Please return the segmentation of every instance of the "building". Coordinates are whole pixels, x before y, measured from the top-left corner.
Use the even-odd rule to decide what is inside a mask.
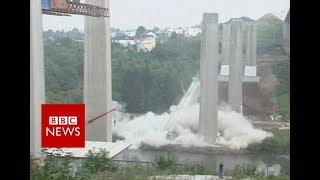
[[[135,45],[134,37],[129,36],[124,34],[119,34],[121,35],[116,35],[112,40],[112,42],[115,42],[120,44],[124,47],[127,47],[129,45]]]
[[[174,32],[178,34],[184,34],[184,29],[181,27],[177,28],[168,28],[167,30],[170,34],[170,35]]]
[[[124,32],[126,35],[131,37],[135,37],[136,31],[137,30],[129,30]]]
[[[201,33],[201,29],[197,27],[188,27],[190,28],[186,28],[184,32],[184,35],[188,37],[194,37]]]
[[[195,26],[193,27],[185,27],[171,28],[167,28],[166,30],[170,35],[174,32],[178,34],[179,34],[189,37],[193,37],[201,33],[201,28]]]
[[[139,48],[140,48],[144,51],[150,51],[155,47],[156,43],[156,35],[154,33],[150,32],[144,35],[142,35],[140,42]]]

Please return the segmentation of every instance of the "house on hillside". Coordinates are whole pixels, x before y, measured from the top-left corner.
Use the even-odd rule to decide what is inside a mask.
[[[131,37],[135,37],[136,31],[137,30],[129,30],[125,31],[125,33],[126,35]]]
[[[129,36],[124,34],[120,34],[116,35],[116,36],[112,38],[112,42],[115,42],[120,44],[124,47],[127,47],[129,45],[135,45],[135,42],[134,37]]]
[[[140,51],[140,49],[144,51],[150,51],[155,47],[156,43],[156,34],[152,32],[149,32],[149,33],[142,35],[139,41],[138,42],[138,51]]]
[[[184,31],[184,35],[188,37],[194,37],[201,33],[201,28],[195,27],[190,27],[186,28],[186,30]]]

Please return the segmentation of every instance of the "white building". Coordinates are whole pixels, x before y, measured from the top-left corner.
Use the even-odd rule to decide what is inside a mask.
[[[121,44],[124,48],[125,47],[129,45],[135,45],[135,41],[133,40],[115,40],[114,42]]]
[[[196,36],[201,33],[201,29],[196,27],[189,27],[188,29],[187,27],[184,35],[188,37],[192,37]]]
[[[120,44],[124,47],[127,47],[129,45],[135,45],[135,42],[133,37],[126,35],[123,35],[115,37],[112,39],[112,41]]]
[[[137,30],[129,30],[131,31],[127,31],[123,32],[128,36],[133,37],[135,37],[136,31]]]
[[[174,32],[178,34],[179,34],[189,37],[193,37],[199,34],[200,32],[201,34],[201,28],[195,27],[179,27],[177,28],[167,28],[166,31],[170,33],[170,35]]]
[[[150,51],[155,47],[156,43],[156,35],[154,33],[150,32],[142,36],[141,43],[139,46],[142,50],[146,51]]]

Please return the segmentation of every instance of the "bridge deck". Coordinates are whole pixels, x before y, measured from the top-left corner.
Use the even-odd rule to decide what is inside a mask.
[[[258,82],[260,81],[260,77],[258,76],[243,76],[242,78],[242,82]],[[228,82],[229,80],[229,76],[223,75],[219,75],[218,77],[218,81],[221,82]]]

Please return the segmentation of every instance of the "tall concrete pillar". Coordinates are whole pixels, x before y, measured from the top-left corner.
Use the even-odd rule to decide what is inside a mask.
[[[202,28],[201,51],[200,74],[200,105],[199,130],[200,134],[204,136],[209,142],[215,143],[218,127],[218,113],[217,109],[218,103],[218,13],[203,13]]]
[[[230,53],[230,33],[231,27],[229,23],[227,24],[223,24],[223,28],[222,43],[222,65],[229,65]]]
[[[41,138],[40,134],[41,112],[41,106],[45,101],[45,91],[44,68],[43,45],[42,18],[41,1],[39,0],[31,0],[30,3],[30,153],[33,157],[37,157],[38,153],[41,152]]]
[[[111,58],[110,35],[110,22],[108,17],[97,17],[85,16],[85,21],[84,25],[85,37],[84,62],[84,102],[86,106],[86,121],[102,114],[112,109],[112,98],[111,89],[112,91],[111,82]],[[86,127],[86,140],[110,142],[112,141],[112,124],[111,113],[98,119]],[[96,5],[107,8],[109,8],[109,0],[87,0],[86,3]]]
[[[241,112],[242,100],[242,50],[243,46],[242,41],[242,22],[241,20],[237,20],[235,21],[231,21],[231,32],[230,53],[230,74],[229,78],[228,97],[228,102],[231,107],[237,112]]]
[[[230,65],[229,67],[230,61],[229,63],[230,59],[230,24],[223,24],[222,41],[222,61],[220,69],[220,75],[223,75],[228,76],[229,74]]]
[[[256,25],[254,22],[251,22],[247,24],[247,31],[246,48],[246,66],[256,66],[257,50],[257,48]]]
[[[247,32],[246,37],[247,35],[246,42],[246,62],[244,75],[247,76],[257,76],[257,69],[256,65],[257,53],[257,46],[256,27],[256,23],[254,22],[249,22],[251,23],[247,23]]]

